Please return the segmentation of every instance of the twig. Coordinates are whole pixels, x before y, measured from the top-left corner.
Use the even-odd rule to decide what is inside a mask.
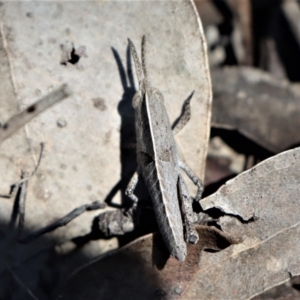
[[[21,112],[13,116],[5,123],[0,128],[0,144],[6,139],[15,133],[19,129],[21,128],[32,119],[41,113],[45,110],[59,101],[71,95],[71,92],[68,87],[67,84],[63,84],[63,85],[49,94],[43,97],[35,103],[31,105]]]

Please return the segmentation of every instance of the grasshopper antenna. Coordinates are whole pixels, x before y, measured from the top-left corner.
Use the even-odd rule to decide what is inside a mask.
[[[143,78],[143,74],[142,67],[139,60],[135,47],[131,40],[128,37],[128,40],[130,51],[134,61],[135,65],[135,67],[139,83],[141,83],[141,82]]]
[[[145,79],[146,83],[147,81],[147,83],[149,87],[149,82],[148,77],[146,63],[146,37],[147,36],[143,35],[142,40],[141,49],[141,53],[142,67]]]

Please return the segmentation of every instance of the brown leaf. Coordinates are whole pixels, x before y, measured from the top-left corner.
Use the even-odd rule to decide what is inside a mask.
[[[202,249],[213,249],[218,250],[223,249],[238,241],[219,230],[213,227],[203,226],[199,225],[197,228],[200,238],[198,244],[194,245],[188,244],[188,254],[185,261],[181,262],[170,256],[160,235],[158,234],[151,234],[135,241],[124,248],[102,257],[75,272],[59,293],[57,299],[164,299],[178,299],[182,297],[199,268],[199,260]]]
[[[213,89],[214,97],[212,119],[212,126],[238,130],[247,137],[272,152],[277,153],[290,147],[300,142],[298,131],[300,124],[299,114],[300,112],[300,103],[299,101],[300,89],[298,85],[292,85],[274,78],[267,73],[254,68],[242,67],[231,67],[212,71]]]

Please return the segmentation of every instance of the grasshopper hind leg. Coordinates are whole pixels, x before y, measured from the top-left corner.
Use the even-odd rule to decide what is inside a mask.
[[[185,237],[187,242],[192,244],[196,244],[198,242],[199,238],[198,234],[194,226],[195,221],[194,219],[194,215],[192,207],[192,199],[189,194],[187,187],[181,175],[179,173],[178,184],[178,190],[181,208],[182,215],[185,229]]]
[[[200,201],[202,195],[203,189],[203,185],[201,180],[183,161],[179,160],[179,166],[187,175],[193,182],[197,187],[197,193],[195,199],[196,202]]]

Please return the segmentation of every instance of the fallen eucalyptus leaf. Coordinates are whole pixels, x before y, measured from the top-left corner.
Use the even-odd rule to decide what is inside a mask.
[[[178,147],[182,157],[199,176],[203,177],[210,125],[211,89],[206,53],[206,46],[199,18],[192,1],[175,1],[98,1],[70,2],[66,1],[44,2],[3,2],[0,7],[1,23],[0,55],[1,67],[0,90],[7,92],[1,100],[0,120],[5,120],[29,106],[36,97],[49,92],[65,81],[72,88],[73,97],[40,115],[1,145],[0,161],[1,179],[0,194],[8,194],[11,184],[20,179],[20,170],[31,171],[36,164],[40,142],[44,142],[45,149],[39,169],[28,185],[25,226],[28,233],[54,222],[76,208],[97,201],[103,201],[108,198],[116,204],[125,201],[124,190],[136,167],[134,124],[134,113],[131,103],[137,84],[132,75],[132,67],[127,45],[128,36],[135,44],[139,43],[143,34],[147,35],[147,62],[151,81],[163,94],[171,122],[179,116],[184,100],[195,90],[191,105],[192,115],[188,125],[177,135]],[[1,240],[0,249],[4,260],[27,286],[42,299],[49,297],[49,292],[75,268],[117,245],[117,240],[88,240],[93,219],[99,212],[88,212],[71,222],[66,226],[47,234],[26,247],[15,244],[13,232],[6,231],[13,207],[13,201],[0,199]],[[9,284],[4,270],[0,266],[0,281],[8,284],[0,284],[0,297],[22,298],[21,292]],[[79,247],[74,241],[84,236],[86,242]],[[191,195],[196,190],[191,182]],[[72,239],[70,248],[64,246]],[[45,283],[41,290],[40,281]],[[57,245],[54,252],[53,245]]]
[[[248,299],[260,294],[273,287],[287,281],[292,277],[300,274],[300,259],[298,254],[300,249],[300,218],[299,209],[300,187],[300,147],[282,153],[263,162],[229,181],[214,194],[202,200],[201,204],[204,210],[213,209],[221,210],[225,215],[220,218],[219,224],[225,232],[243,239],[242,243],[215,254],[203,253],[201,264],[201,270],[187,292],[185,299],[194,299],[201,295],[202,299]]]
[[[200,239],[197,245],[188,244],[188,253],[185,261],[181,262],[170,256],[160,234],[152,234],[142,237],[121,249],[103,256],[75,272],[58,293],[57,299],[73,300],[80,299],[146,299],[151,299],[162,298],[167,300],[185,298],[184,294],[189,285],[193,280],[195,274],[199,268],[199,260],[202,249],[211,249],[218,250],[223,249],[239,241],[213,227],[197,225],[197,229]]]
[[[300,86],[296,84],[292,85],[274,78],[269,74],[260,70],[248,67],[232,67],[212,71],[213,89],[214,97],[212,119],[212,126],[238,130],[238,131],[265,148],[274,153],[285,150],[294,145],[300,143],[300,137],[298,129],[300,125],[300,121],[299,117],[300,111]]]

